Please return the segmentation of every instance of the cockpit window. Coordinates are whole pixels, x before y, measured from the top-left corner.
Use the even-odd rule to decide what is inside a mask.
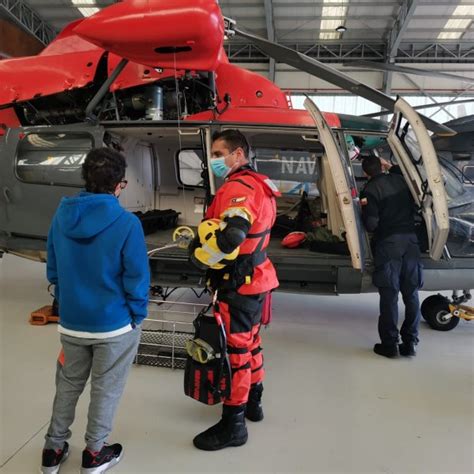
[[[48,133],[30,133],[20,139],[16,163],[16,173],[19,179],[29,183],[80,187],[84,184],[81,175],[82,165],[88,153],[94,145],[92,136],[86,133]]]
[[[452,200],[457,198],[465,193],[462,181],[460,180],[441,162],[440,166],[443,177],[448,200],[448,204]],[[423,166],[420,163],[421,152],[418,143],[410,133],[405,136],[405,143],[409,150],[420,175],[423,181],[427,180],[426,173]]]
[[[447,241],[447,247],[452,257],[474,257],[474,196],[471,191],[463,185],[463,181],[456,167],[446,160],[438,156],[438,159],[443,177],[447,197],[449,216],[449,233]],[[426,173],[420,159],[420,150],[417,142],[409,132],[405,137],[405,145],[409,150],[413,161],[416,166],[422,180],[426,181]]]

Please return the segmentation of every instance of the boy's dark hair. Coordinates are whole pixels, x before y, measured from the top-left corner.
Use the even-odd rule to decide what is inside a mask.
[[[109,194],[114,192],[117,185],[122,181],[125,176],[125,172],[127,165],[124,157],[121,153],[106,147],[91,150],[88,154],[82,166],[82,177],[85,182],[86,191],[93,193],[97,193]]]
[[[235,129],[230,129],[218,132],[215,132],[212,137],[212,141],[223,140],[229,145],[229,150],[233,151],[240,147],[243,149],[245,157],[248,159],[249,157],[249,146],[248,142],[246,138],[239,130]]]
[[[362,168],[365,173],[370,177],[373,177],[381,173],[382,173],[382,165],[380,160],[377,156],[373,155],[370,156],[366,157],[365,157],[362,162]]]

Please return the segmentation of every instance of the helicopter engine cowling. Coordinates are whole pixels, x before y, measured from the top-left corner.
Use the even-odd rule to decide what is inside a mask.
[[[75,27],[74,32],[84,39],[106,50],[135,62],[153,67],[172,68],[210,71],[215,70],[224,38],[224,22],[217,0],[128,0],[111,6],[84,20]]]

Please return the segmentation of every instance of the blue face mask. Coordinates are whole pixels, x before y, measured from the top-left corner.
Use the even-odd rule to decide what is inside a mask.
[[[222,157],[220,158],[216,158],[211,160],[211,167],[212,171],[216,177],[223,178],[225,178],[228,174],[229,173],[231,168],[226,165],[225,161],[226,157]]]

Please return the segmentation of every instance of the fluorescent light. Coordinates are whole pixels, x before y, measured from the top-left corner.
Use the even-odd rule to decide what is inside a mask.
[[[444,27],[444,29],[464,29],[468,27],[471,21],[472,20],[454,19],[453,19],[448,20],[448,21]]]
[[[323,30],[335,30],[337,27],[342,25],[342,24],[341,20],[322,20],[320,25],[320,29]]]
[[[471,23],[471,19],[453,18],[447,21],[444,27],[442,32],[438,35],[438,39],[460,39],[464,32],[449,31],[455,29],[467,29]],[[455,8],[452,15],[457,16],[474,15],[474,6],[460,5]]]
[[[336,16],[341,17],[345,17],[347,12],[347,7],[345,6],[341,6],[339,7],[323,7],[322,12],[322,17],[331,17]]]
[[[460,32],[450,32],[444,31],[446,32],[442,32],[438,35],[438,39],[459,39],[462,35],[464,33]]]
[[[461,16],[466,15],[473,15],[474,13],[474,6],[460,5],[454,10],[453,15]]]
[[[319,38],[322,39],[339,39],[340,37],[340,33],[336,32],[322,32],[319,34]]]
[[[100,11],[98,8],[78,8],[79,11],[86,17],[90,16]]]
[[[84,17],[87,17],[92,15],[100,11],[100,9],[94,6],[98,5],[97,4],[95,0],[71,0],[73,5],[84,4],[89,4],[92,6],[90,7],[77,7],[78,9]]]

